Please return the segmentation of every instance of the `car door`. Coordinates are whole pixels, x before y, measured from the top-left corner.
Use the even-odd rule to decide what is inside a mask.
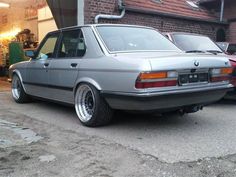
[[[27,72],[26,81],[25,85],[27,86],[27,92],[31,95],[37,96],[39,97],[48,98],[49,94],[48,90],[49,78],[49,74],[48,69],[50,65],[51,59],[55,56],[55,52],[56,46],[59,36],[60,32],[54,32],[56,33],[51,33],[46,36],[35,53],[35,57],[28,63],[27,68]]]
[[[74,30],[70,30],[62,31],[60,42],[56,57],[52,60],[51,61],[49,68],[50,95],[56,100],[73,104],[74,101],[73,88],[78,75],[78,66],[86,51],[86,49],[83,36],[81,29],[72,29]]]

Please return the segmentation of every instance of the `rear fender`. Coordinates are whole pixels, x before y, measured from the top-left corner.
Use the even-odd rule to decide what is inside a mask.
[[[79,84],[84,83],[88,83],[92,85],[99,91],[101,91],[102,90],[100,85],[93,79],[86,77],[82,77],[84,78],[80,78],[79,81],[78,79],[75,85],[77,87],[74,87],[74,92],[75,94],[77,89],[79,85]]]

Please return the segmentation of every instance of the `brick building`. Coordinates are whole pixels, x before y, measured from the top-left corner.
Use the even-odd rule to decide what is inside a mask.
[[[219,21],[216,15],[210,11],[197,5],[194,7],[188,4],[186,0],[163,0],[159,1],[151,0],[126,0],[124,1],[126,12],[125,16],[120,20],[107,20],[101,19],[100,22],[120,23],[124,23],[142,25],[151,26],[156,28],[163,32],[172,31],[180,31],[198,33],[207,35],[216,41],[216,34],[218,29],[222,29],[227,32],[228,27],[227,23]],[[85,2],[84,10],[85,12],[85,23],[94,23],[94,17],[98,14],[118,14],[118,6],[116,0],[90,0]]]
[[[227,41],[236,43],[236,1],[234,0],[201,0],[200,3],[202,6],[206,8],[210,11],[214,11],[216,15],[217,14],[220,15],[220,11],[222,4],[223,6],[222,17],[222,21],[224,21],[228,23],[227,30],[228,28],[227,34],[227,38],[226,36]]]
[[[78,0],[77,3],[78,18],[74,21],[79,24],[89,24],[94,23],[94,19],[98,14],[115,15],[119,16],[123,8],[125,9],[125,15],[121,19],[111,20],[102,18],[98,20],[101,23],[119,23],[151,26],[158,29],[162,32],[173,31],[177,31],[197,33],[207,35],[214,40],[223,41],[235,41],[236,35],[235,26],[236,28],[236,16],[234,10],[236,8],[236,4],[235,0]],[[224,3],[224,20],[220,19],[222,7],[222,3]],[[71,19],[76,17],[75,15],[69,14],[67,8],[66,15],[71,15]],[[62,8],[66,8],[64,3]],[[50,6],[50,1],[54,0],[48,0]]]

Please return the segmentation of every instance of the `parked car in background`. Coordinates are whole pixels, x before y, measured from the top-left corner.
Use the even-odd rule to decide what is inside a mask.
[[[231,63],[233,70],[232,76],[231,78],[231,82],[234,86],[234,90],[227,93],[226,99],[232,96],[236,98],[236,56],[231,55],[227,55],[219,46],[208,37],[203,35],[190,33],[176,32],[171,32],[169,33],[164,33],[164,35],[181,49],[187,53],[211,53],[215,55],[224,56],[228,57]]]
[[[217,42],[217,44],[223,51],[229,55],[236,55],[236,44],[235,43],[221,42]]]
[[[187,53],[206,53],[221,54],[223,53],[222,49],[215,44],[209,37],[198,34],[191,33],[177,32],[171,32],[169,33],[164,33],[164,35],[182,50],[186,52]]]
[[[14,100],[18,103],[23,103],[27,101],[29,97],[33,96],[74,105],[79,119],[83,125],[90,126],[97,126],[106,124],[111,121],[113,109],[132,111],[157,111],[161,112],[172,111],[180,111],[184,113],[189,113],[198,111],[204,105],[221,99],[232,86],[229,81],[232,70],[229,62],[227,58],[223,56],[214,56],[207,54],[201,56],[193,54],[187,55],[153,28],[139,26],[98,24],[100,25],[88,25],[80,27],[71,27],[48,33],[41,43],[36,51],[27,51],[27,56],[31,57],[31,60],[15,64],[10,67],[10,74],[12,78],[12,93]]]

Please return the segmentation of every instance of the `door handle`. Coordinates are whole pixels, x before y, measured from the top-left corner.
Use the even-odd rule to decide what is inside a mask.
[[[76,67],[77,65],[77,63],[71,63],[71,67]]]
[[[47,67],[49,66],[49,63],[44,63],[44,66]]]

